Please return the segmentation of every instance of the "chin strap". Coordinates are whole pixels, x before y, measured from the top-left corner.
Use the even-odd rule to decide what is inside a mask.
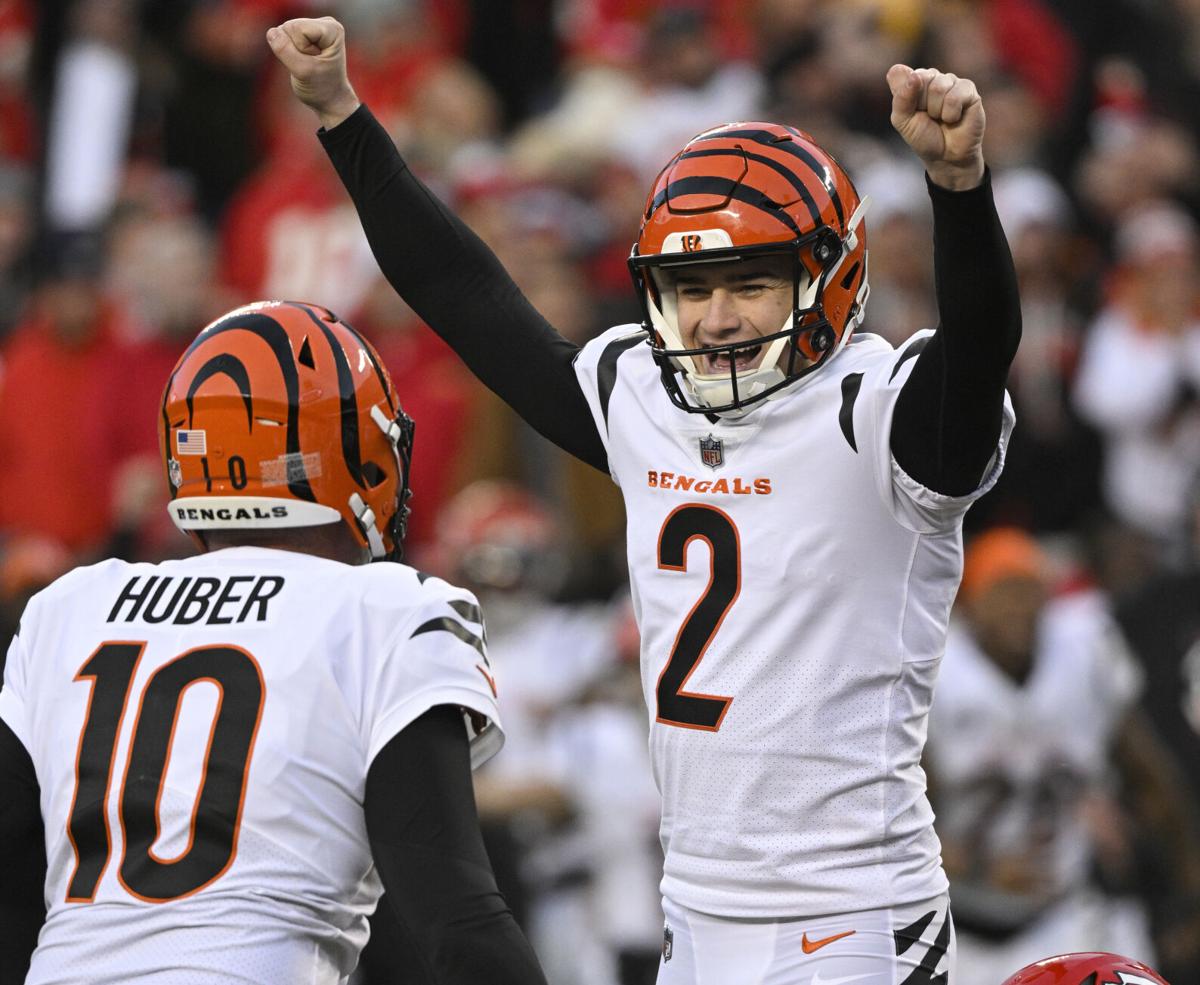
[[[379,560],[387,557],[388,553],[382,537],[378,529],[374,512],[365,502],[358,493],[353,493],[349,498],[349,504],[356,518],[360,529],[367,540],[372,560]]]
[[[349,496],[348,504],[368,545],[372,561],[384,560],[401,561],[403,554],[403,543],[410,509],[407,504],[412,494],[408,484],[414,426],[413,420],[398,407],[395,419],[389,417],[376,405],[371,407],[370,414],[372,420],[384,434],[396,455],[399,468],[399,485],[397,506],[392,526],[393,549],[389,552],[378,526],[378,520],[374,511],[357,492]]]

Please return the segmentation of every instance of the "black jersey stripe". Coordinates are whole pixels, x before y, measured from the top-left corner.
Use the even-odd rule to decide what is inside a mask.
[[[895,364],[889,376],[889,383],[893,380],[904,363],[908,360],[917,356],[924,350],[928,343],[931,336],[926,336],[913,342],[907,346]]]
[[[805,203],[815,227],[824,225],[824,220],[809,189],[795,173],[776,160],[765,156],[731,148],[688,151],[680,156],[680,160],[703,157],[726,156],[737,156],[765,165],[785,178]]]
[[[249,374],[243,362],[230,353],[222,353],[208,360],[199,370],[189,386],[186,398],[189,428],[191,427],[194,414],[194,396],[204,382],[216,375],[226,375],[234,382],[243,401],[246,412],[248,430],[253,430],[252,394]]]
[[[448,604],[457,614],[470,621],[478,624],[482,626],[484,621],[482,611],[479,606],[463,600],[451,600]]]
[[[850,373],[843,378],[841,386],[842,400],[839,416],[839,422],[842,432],[852,450],[858,453],[853,421],[853,413],[855,404],[859,394],[864,373]]]
[[[844,228],[845,218],[841,199],[831,175],[818,159],[800,144],[794,141],[779,139],[777,134],[764,130],[740,130],[738,131],[723,131],[696,138],[696,142],[703,140],[736,139],[745,139],[769,146],[774,150],[786,153],[799,159],[810,168],[829,194],[838,218],[839,226]]]
[[[219,335],[229,331],[248,331],[265,341],[275,357],[284,381],[288,404],[288,417],[286,425],[286,446],[288,455],[297,455],[297,468],[304,469],[300,458],[299,425],[299,380],[288,334],[279,323],[269,316],[259,313],[238,312],[214,324],[193,341],[180,361],[180,366],[194,350]],[[311,502],[317,501],[306,474],[288,481],[289,491],[298,498]],[[169,435],[170,424],[166,411],[166,401],[177,371],[169,378],[164,394],[162,409],[164,424]],[[163,465],[169,465],[170,449],[168,441],[164,450],[167,460]],[[175,499],[175,490],[171,485],[171,498]]]
[[[413,631],[410,638],[433,632],[444,631],[449,633],[475,649],[486,662],[487,656],[484,642],[481,638],[456,621],[448,617],[441,617],[429,620]]]
[[[746,186],[727,178],[700,175],[685,177],[670,183],[655,196],[650,210],[651,214],[668,201],[688,195],[712,195],[724,200],[735,199],[761,211],[785,225],[798,239],[802,234],[795,222],[784,210],[776,205],[761,191]],[[715,210],[710,207],[695,209],[683,209],[672,207],[672,211],[682,214],[700,214]]]
[[[637,345],[646,341],[646,336],[639,334],[611,341],[601,353],[598,364],[597,376],[598,394],[602,413],[606,428],[608,421],[608,409],[612,393],[616,385],[619,359],[622,354]]]

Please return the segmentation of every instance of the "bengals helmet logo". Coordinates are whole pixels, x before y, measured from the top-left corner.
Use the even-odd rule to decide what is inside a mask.
[[[700,251],[703,247],[703,241],[701,236],[697,234],[688,234],[682,237],[682,251],[688,253]]]

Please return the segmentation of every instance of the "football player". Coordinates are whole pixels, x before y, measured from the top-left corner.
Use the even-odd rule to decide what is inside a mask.
[[[166,384],[158,426],[173,520],[203,551],[199,556],[151,565],[111,560],[70,572],[30,601],[7,657],[0,712],[0,983],[154,983],[344,984],[354,969],[382,888],[410,946],[415,981],[545,983],[535,958],[497,891],[479,832],[469,773],[503,742],[480,610],[473,595],[397,562],[402,551],[413,426],[372,346],[330,311],[308,303],[266,302],[238,308],[207,326],[182,356]]]
[[[665,933],[660,985],[790,985],[800,981],[944,982],[953,961],[952,922],[920,761],[929,706],[960,570],[962,514],[998,479],[1013,418],[1003,387],[1020,335],[1019,299],[982,152],[985,112],[973,83],[930,68],[891,67],[892,123],[926,167],[934,213],[939,325],[894,348],[879,337],[856,333],[868,296],[865,207],[846,172],[811,136],[789,125],[749,122],[717,126],[691,140],[662,170],[647,199],[630,265],[645,321],[612,329],[580,348],[564,339],[532,308],[486,246],[416,179],[346,78],[344,33],[336,20],[292,20],[267,32],[267,43],[291,73],[294,92],[318,114],[321,140],[352,196],[382,271],[415,311],[456,349],[472,370],[550,440],[614,477],[625,497],[629,570],[639,627],[652,760],[663,803]]]
[[[1153,845],[1163,871],[1160,895],[1174,902],[1175,933],[1192,939],[1200,925],[1188,919],[1186,904],[1200,892],[1200,847],[1193,836],[1195,809],[1176,760],[1138,705],[1143,673],[1117,629],[1101,592],[1075,591],[1051,598],[1050,561],[1034,539],[1014,528],[995,528],[977,536],[967,548],[962,581],[930,721],[925,763],[955,907],[961,985],[994,985],[1013,969],[1055,949],[1074,950],[1103,946],[1149,958],[1154,952],[1141,902],[1114,891],[1129,879],[1138,841]]]

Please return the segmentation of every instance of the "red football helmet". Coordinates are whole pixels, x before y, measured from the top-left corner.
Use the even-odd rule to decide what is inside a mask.
[[[645,207],[640,233],[628,263],[645,313],[643,323],[669,395],[676,406],[693,413],[739,413],[749,405],[769,398],[825,364],[849,339],[862,318],[868,294],[866,236],[862,221],[866,207],[842,167],[805,132],[777,124],[746,122],[723,125],[694,137],[658,176]],[[791,315],[777,331],[750,341],[688,349],[683,345],[670,273],[684,265],[758,257],[768,253],[790,259],[794,289]],[[701,373],[698,356],[729,355],[729,373]],[[737,354],[764,346],[766,351],[755,369],[737,371]]]
[[[1168,985],[1164,978],[1141,962],[1115,954],[1102,952],[1080,952],[1050,957],[1025,967],[1008,978],[1002,985]]]
[[[373,559],[399,559],[405,529],[413,423],[401,408],[393,385],[375,350],[355,330],[326,309],[310,304],[274,301],[250,304],[228,313],[204,328],[179,360],[165,387],[159,424],[160,445],[169,477],[171,519],[203,547],[202,530],[224,528],[261,529],[301,527],[343,522]]]
[[[475,591],[488,590],[506,591],[538,585],[543,586],[561,572],[552,570],[563,531],[551,511],[539,498],[516,483],[505,480],[479,480],[459,492],[447,505],[439,519],[437,552],[440,569],[449,577]]]

